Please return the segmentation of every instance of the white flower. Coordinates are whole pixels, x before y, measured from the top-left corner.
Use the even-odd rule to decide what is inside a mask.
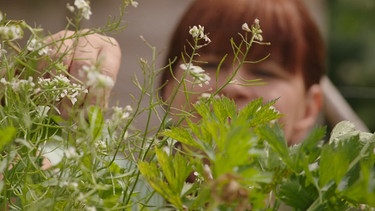
[[[38,49],[38,54],[42,56],[43,55],[47,55],[49,50],[48,47],[43,47],[44,43],[41,41],[39,41],[34,38],[30,40],[29,40],[27,45],[27,49],[30,51],[37,51]]]
[[[138,7],[139,3],[136,1],[134,1],[132,0],[131,3],[132,6],[136,8]]]
[[[5,78],[1,78],[0,81],[1,84],[5,85],[9,84],[8,83]]]
[[[255,40],[257,40],[261,42],[263,41],[263,38],[261,34],[262,34],[262,31],[260,27],[260,23],[259,19],[256,18],[253,23],[251,27],[251,30],[249,27],[247,23],[242,24],[242,30],[243,30],[247,32],[251,32],[253,35]]]
[[[75,10],[74,6],[73,6],[68,3],[66,5],[67,9],[71,12],[74,12]]]
[[[111,120],[115,122],[119,121],[122,121],[129,118],[132,112],[133,112],[133,108],[129,105],[128,104],[125,108],[114,106],[116,107],[112,107],[113,112]]]
[[[242,31],[243,30],[247,32],[250,32],[251,31],[247,23],[243,23],[242,27]]]
[[[85,83],[87,84],[85,85],[89,87],[100,88],[111,88],[114,86],[114,82],[112,78],[99,72],[100,71],[96,69],[95,66],[90,66],[84,65],[82,68],[81,74],[86,74],[87,79]]]
[[[204,27],[201,27],[199,24],[199,29],[197,26],[193,26],[191,29],[190,27],[189,34],[192,35],[193,38],[198,38],[200,35],[202,30],[203,31],[204,31]]]
[[[43,93],[50,97],[47,99],[50,99],[56,101],[60,101],[61,99],[66,97],[70,100],[73,105],[77,102],[77,98],[82,94],[89,92],[86,88],[81,85],[73,83],[64,75],[61,74],[56,76],[53,79],[49,78],[41,78],[43,77],[38,78],[38,83],[41,89],[45,90],[44,91]]]
[[[29,90],[34,88],[35,86],[34,82],[32,77],[29,77],[28,80],[22,79],[14,79],[10,82],[6,82],[5,79],[1,81],[3,84],[10,85],[10,86],[14,92],[23,91],[29,91]]]
[[[51,108],[48,106],[37,106],[36,111],[37,111],[37,115],[40,117],[44,118],[48,116],[48,113]]]
[[[75,0],[74,4],[77,8],[77,9],[81,10],[82,14],[83,17],[87,20],[89,20],[92,13],[91,10],[90,6],[88,1],[84,0]]]
[[[255,26],[256,25],[259,25],[260,22],[258,18],[257,17],[254,21]]]
[[[194,64],[188,63],[190,64],[182,64],[181,63],[180,68],[186,71],[188,71],[189,75],[191,75],[194,79],[194,84],[198,84],[201,88],[203,83],[204,84],[208,85],[211,79],[209,75],[205,73],[204,69],[201,68],[201,67],[193,65]]]
[[[5,40],[12,40],[21,39],[23,36],[23,32],[19,25],[10,25],[8,26],[0,26],[0,37]]]
[[[209,93],[202,93],[201,96],[201,98],[206,98],[207,99],[211,97],[211,94]]]
[[[208,35],[204,33],[204,26],[199,25],[197,26],[192,26],[194,27],[190,28],[189,33],[193,38],[198,40],[201,39],[205,40],[205,42],[210,43],[211,41],[208,36]]]

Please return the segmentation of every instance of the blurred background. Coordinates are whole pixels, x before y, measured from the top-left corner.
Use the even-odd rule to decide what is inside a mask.
[[[372,132],[375,131],[375,21],[375,0],[305,0],[320,28],[326,40],[328,53],[328,75],[339,91]],[[133,103],[130,94],[136,97],[141,93],[132,83],[133,76],[142,77],[138,62],[141,57],[151,61],[152,55],[151,49],[145,45],[140,38],[141,34],[150,44],[156,47],[158,53],[157,66],[161,66],[164,60],[164,54],[167,48],[170,36],[182,13],[192,0],[138,0],[139,4],[137,8],[129,6],[123,20],[127,27],[124,31],[111,35],[119,41],[123,52],[123,59],[120,73],[113,94],[111,104],[123,106]],[[65,17],[72,15],[66,8],[66,3],[73,5],[74,0],[0,0],[0,11],[7,14],[9,19],[23,19],[33,26],[39,26],[45,29],[47,33],[54,33],[64,28],[67,22]],[[84,25],[88,27],[103,26],[110,16],[118,16],[120,0],[92,0],[91,5],[93,14],[89,21],[85,21]]]

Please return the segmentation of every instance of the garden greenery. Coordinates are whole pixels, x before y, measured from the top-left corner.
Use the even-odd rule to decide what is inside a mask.
[[[62,62],[64,54],[57,58],[50,58],[48,45],[43,42],[43,31],[22,21],[8,19],[5,13],[0,13],[0,100],[0,210],[277,210],[287,206],[296,210],[326,210],[375,209],[375,135],[356,130],[350,122],[339,122],[325,142],[325,127],[316,127],[300,145],[288,146],[281,127],[277,121],[281,115],[273,107],[275,101],[265,102],[258,98],[239,110],[233,100],[217,95],[222,87],[210,95],[204,94],[198,102],[193,104],[189,112],[181,113],[181,124],[171,124],[167,113],[171,108],[159,98],[155,83],[156,77],[160,71],[170,71],[168,66],[160,69],[155,67],[156,49],[149,44],[153,54],[153,61],[140,60],[140,66],[145,77],[143,83],[134,78],[134,84],[141,89],[141,95],[131,106],[106,108],[83,101],[88,89],[104,90],[114,83],[100,73],[100,63],[82,68],[89,80],[82,82],[71,77]],[[199,50],[211,42],[203,26],[192,26],[189,32],[195,41],[186,44],[194,50],[190,56],[182,51],[185,73],[174,92],[185,90],[188,85],[198,86],[213,80],[199,65]],[[74,35],[61,39],[72,39],[94,33],[105,33],[121,28],[121,16],[128,5],[138,5],[134,0],[122,0],[120,19],[110,21],[104,28],[81,31],[79,26],[82,19],[89,19],[91,14],[89,2],[84,0],[76,0],[74,5],[67,5],[68,9],[77,15],[68,24],[75,29]],[[255,44],[264,44],[258,19],[250,26],[243,24],[242,43],[235,43],[231,40],[238,70],[245,60],[251,46]],[[146,119],[146,127],[138,130],[132,123],[144,113],[149,117],[156,114],[160,120],[159,128],[151,128],[150,119]],[[140,101],[146,96],[150,98],[148,107],[142,109]],[[28,40],[24,46],[18,43],[23,38]],[[245,81],[249,85],[254,85],[260,81]],[[223,86],[232,82],[234,73]],[[62,115],[62,109],[68,109],[68,115]],[[165,114],[157,113],[164,108]],[[186,91],[187,103],[190,94]],[[197,122],[194,116],[201,116]]]

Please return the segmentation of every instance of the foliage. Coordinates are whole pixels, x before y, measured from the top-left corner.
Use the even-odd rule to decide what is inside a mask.
[[[0,18],[1,33],[0,132],[0,210],[168,210],[276,210],[284,206],[289,206],[297,210],[341,210],[353,208],[368,209],[375,207],[374,135],[355,130],[350,122],[342,122],[335,127],[327,143],[323,141],[325,128],[316,128],[300,145],[288,146],[278,119],[282,116],[272,107],[276,101],[266,102],[258,98],[239,110],[234,101],[217,95],[219,91],[193,104],[190,110],[181,114],[181,120],[171,126],[167,114],[158,114],[157,109],[169,111],[170,107],[158,98],[158,90],[154,88],[155,77],[159,72],[169,70],[155,68],[156,50],[146,42],[153,52],[153,62],[140,59],[141,69],[145,77],[143,83],[134,78],[134,84],[142,90],[141,99],[135,99],[134,106],[103,108],[83,100],[90,85],[71,77],[63,63],[64,54],[57,58],[52,58],[48,53],[48,45],[43,43],[40,29],[34,29],[22,21],[8,20],[5,15]],[[187,44],[194,49],[191,56],[183,52],[185,73],[171,97],[191,84],[198,86],[211,80],[203,70],[194,65],[198,63],[198,50],[211,42],[202,26],[191,28],[190,32],[194,41]],[[251,27],[244,25],[245,34],[240,34],[244,40],[238,44],[231,41],[237,59],[234,74],[245,61],[247,53],[253,44],[263,44],[259,23],[257,19]],[[88,5],[80,2],[78,9],[76,20],[69,22],[77,27],[74,35],[63,39],[75,38],[113,28],[94,29],[81,32],[78,24],[81,19],[89,17]],[[160,119],[160,126],[155,129],[149,127],[150,120],[146,118],[146,127],[141,130],[133,127],[132,123],[145,112],[148,117],[155,113]],[[23,48],[18,42],[24,34],[24,30],[31,31],[31,36]],[[143,96],[151,97],[146,109],[140,106]],[[100,75],[100,64],[95,64],[92,68],[86,69]],[[107,88],[107,83],[98,83],[98,90]],[[129,4],[136,5],[134,1],[123,1],[124,8]],[[229,84],[234,79],[231,75],[223,86]],[[121,23],[115,22],[108,25],[121,27]],[[251,86],[254,81],[246,81]],[[190,96],[186,92],[187,102]]]

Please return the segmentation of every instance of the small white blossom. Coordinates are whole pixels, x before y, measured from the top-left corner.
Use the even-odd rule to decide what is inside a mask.
[[[99,73],[101,72],[94,67],[96,66],[90,66],[84,65],[80,73],[82,75],[86,75],[87,79],[85,83],[87,84],[85,85],[89,87],[100,88],[111,88],[114,86],[114,82],[112,78],[108,76],[101,73]]]
[[[78,101],[78,97],[82,94],[84,94],[88,92],[86,88],[81,85],[73,83],[64,75],[58,75],[53,78],[54,79],[48,78],[41,78],[43,77],[38,78],[38,83],[40,87],[49,98],[47,98],[55,101],[59,101],[65,97],[69,99],[73,105]]]
[[[207,99],[211,97],[211,94],[209,93],[202,93],[201,96],[201,98],[206,98]]]
[[[257,40],[261,42],[263,41],[262,30],[260,27],[260,23],[259,19],[256,18],[253,23],[251,27],[251,30],[249,27],[247,23],[242,24],[242,30],[243,30],[247,32],[251,32],[253,35],[255,40]]]
[[[181,63],[180,68],[186,71],[188,71],[189,75],[191,75],[194,79],[194,84],[197,84],[202,87],[202,84],[204,84],[208,85],[210,80],[211,80],[210,76],[207,74],[205,72],[201,67],[193,65],[194,64],[182,64]]]
[[[67,2],[66,7],[70,12],[74,12],[75,10],[74,6],[73,6],[68,3]]]
[[[192,26],[194,27],[190,28],[189,33],[193,38],[202,38],[204,35],[204,27],[200,25],[196,26]]]
[[[42,56],[43,55],[47,55],[49,50],[48,47],[43,47],[44,45],[45,44],[41,41],[39,41],[34,38],[30,40],[29,40],[27,45],[27,49],[30,51],[38,51],[38,54]]]
[[[31,77],[29,77],[28,80],[22,79],[14,79],[10,82],[8,82],[4,79],[5,80],[1,80],[1,84],[2,83],[5,85],[9,85],[14,92],[17,92],[28,91],[34,88],[35,87],[35,83],[33,82],[33,78]]]
[[[8,83],[5,78],[1,78],[0,81],[1,84],[5,85],[9,84]]]
[[[37,111],[37,115],[40,117],[44,118],[48,116],[48,113],[51,108],[48,106],[37,106],[36,111]]]
[[[207,34],[204,33],[204,26],[198,25],[199,26],[194,26],[190,28],[189,33],[193,38],[198,40],[201,39],[205,40],[206,43],[210,43],[211,41]]]
[[[242,26],[242,30],[247,31],[245,32],[250,32],[251,31],[247,23],[244,23]]]
[[[139,4],[137,1],[132,0],[131,3],[131,5],[135,8],[137,8]]]
[[[111,120],[115,122],[119,121],[122,121],[129,118],[132,112],[133,112],[133,108],[129,105],[128,104],[125,108],[121,107],[116,107],[118,106],[112,107],[113,112]]]
[[[12,40],[21,39],[23,36],[23,32],[20,26],[16,25],[10,25],[8,26],[0,26],[0,38],[1,36],[3,40]]]
[[[83,17],[87,20],[89,20],[91,15],[92,15],[91,9],[88,1],[84,0],[75,0],[74,4],[77,8],[78,9],[81,11]]]

